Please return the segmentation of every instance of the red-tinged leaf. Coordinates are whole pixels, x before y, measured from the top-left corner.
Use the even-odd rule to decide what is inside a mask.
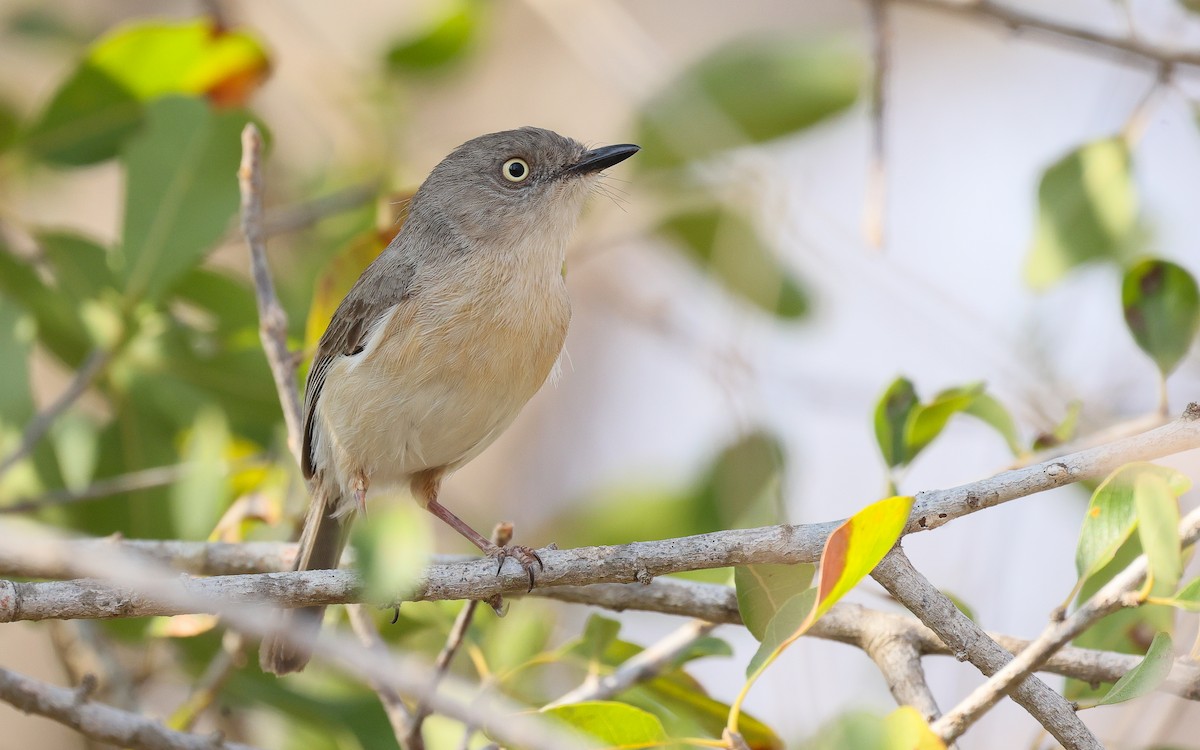
[[[843,596],[869,574],[895,544],[906,524],[914,499],[908,496],[895,496],[877,502],[858,512],[835,530],[827,541],[821,558],[819,581],[815,596],[811,589],[788,600],[768,625],[761,644],[748,669],[748,678],[731,709],[728,727],[733,733],[737,731],[740,708],[750,688],[766,668],[792,643],[798,639]]]

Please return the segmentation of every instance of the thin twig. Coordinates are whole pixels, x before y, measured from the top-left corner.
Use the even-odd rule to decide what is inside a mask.
[[[457,615],[444,645],[434,662],[435,680],[429,691],[434,692],[449,668],[450,663],[462,645],[480,601],[473,599],[467,602]],[[407,745],[410,750],[423,750],[424,744],[422,729],[424,721],[430,713],[427,702],[422,701],[416,706],[412,726],[407,736]],[[501,522],[494,527],[490,540],[499,547],[504,547],[511,541],[513,534],[513,525],[508,522]],[[504,606],[501,598],[498,594],[488,603],[498,611]],[[468,725],[466,732],[472,732],[474,728]]]
[[[16,448],[0,460],[0,477],[30,453],[60,415],[85,393],[93,381],[107,365],[111,358],[111,353],[104,349],[94,349],[86,358],[64,391],[47,407],[35,415],[27,425]]]
[[[186,701],[173,713],[171,724],[182,730],[190,731],[200,716],[214,704],[220,695],[222,689],[236,670],[245,665],[247,644],[243,634],[230,631],[223,636],[221,648],[210,662]]]
[[[0,506],[0,514],[17,514],[37,511],[45,508],[78,503],[108,497],[113,495],[169,485],[181,478],[189,468],[187,464],[175,464],[146,469],[97,480],[90,485],[80,490],[61,489],[50,491],[38,496],[21,498],[10,504]]]
[[[423,745],[420,741],[418,745],[406,744],[411,737],[414,726],[414,717],[399,694],[389,685],[373,679],[367,684],[378,695],[399,744],[407,750],[422,750]],[[362,646],[370,652],[384,656],[388,655],[388,649],[365,605],[355,604],[347,608],[350,625]]]
[[[201,735],[175,731],[150,718],[90,700],[85,691],[71,690],[44,683],[0,667],[0,699],[25,713],[43,716],[70,727],[84,736],[120,747],[154,750],[254,750],[251,746],[226,741],[219,735]]]
[[[241,197],[241,224],[243,234],[249,247],[260,325],[260,337],[274,378],[287,428],[289,448],[299,461],[301,446],[301,410],[296,381],[295,360],[290,353],[287,342],[288,323],[286,314],[276,295],[268,266],[262,218],[263,180],[261,166],[262,137],[254,123],[247,123],[242,134],[243,154],[238,174]]]
[[[1130,57],[1157,64],[1200,66],[1200,54],[1165,50],[1133,38],[1116,37],[1025,13],[990,0],[973,0],[966,2],[951,0],[890,0],[891,2],[918,7],[983,22],[999,24],[1012,30],[1026,30],[1077,43],[1084,49],[1112,57],[1115,52],[1117,56]]]
[[[889,65],[889,44],[890,31],[885,0],[867,0],[872,40],[873,73],[870,106],[871,140],[871,159],[869,167],[863,223],[865,239],[874,248],[881,249],[885,243],[886,189],[886,82]]]
[[[377,181],[358,185],[353,185],[316,198],[306,202],[266,211],[263,222],[263,234],[267,237],[298,231],[310,227],[331,216],[361,207],[370,203],[378,197],[381,187]]]
[[[718,624],[699,620],[692,620],[620,665],[616,670],[602,678],[588,681],[548,704],[547,709],[579,702],[610,699],[634,686],[652,678],[673,666],[680,655],[715,628]]]
[[[1120,572],[1068,617],[1051,622],[1033,642],[968,696],[962,702],[933,725],[934,731],[950,742],[959,736],[984,713],[1052,654],[1101,618],[1124,607],[1135,606],[1141,602],[1135,591],[1145,580],[1148,568],[1147,557],[1141,555]],[[1200,535],[1200,509],[1195,509],[1180,523],[1180,536],[1184,547],[1193,544]]]
[[[898,545],[884,559],[871,575],[952,648],[956,657],[970,662],[986,675],[997,673],[1013,656],[997,644],[912,566],[902,549]],[[1070,703],[1035,676],[1030,676],[1015,687],[1012,697],[1067,749],[1103,750],[1101,745],[1078,717]],[[944,740],[951,743],[957,736],[941,735]],[[934,724],[935,728],[944,721],[944,717]]]

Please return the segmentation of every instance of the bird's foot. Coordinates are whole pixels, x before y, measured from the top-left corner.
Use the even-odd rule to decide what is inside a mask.
[[[497,576],[501,572],[505,560],[511,558],[518,562],[526,572],[529,582],[529,592],[534,588],[535,582],[534,563],[544,572],[544,565],[542,559],[534,549],[527,546],[518,545],[506,546],[491,545],[486,551],[487,555],[497,560]]]

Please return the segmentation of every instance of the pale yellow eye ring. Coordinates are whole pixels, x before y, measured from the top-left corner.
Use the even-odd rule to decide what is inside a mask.
[[[508,181],[516,183],[522,182],[527,179],[530,173],[529,167],[526,161],[520,158],[513,158],[506,161],[503,165],[501,170],[503,175]]]

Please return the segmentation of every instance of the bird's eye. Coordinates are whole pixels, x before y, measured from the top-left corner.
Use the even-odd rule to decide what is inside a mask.
[[[530,171],[528,165],[523,159],[517,158],[512,158],[505,162],[502,167],[502,174],[508,181],[516,183],[524,181],[529,175]]]

